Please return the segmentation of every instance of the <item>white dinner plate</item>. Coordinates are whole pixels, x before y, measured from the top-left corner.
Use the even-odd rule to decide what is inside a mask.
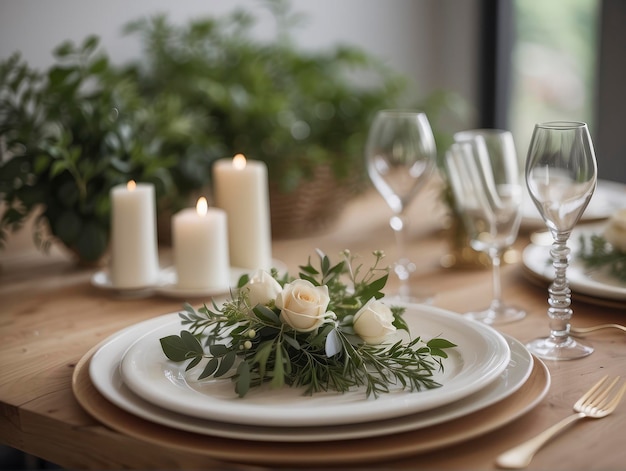
[[[301,427],[365,422],[386,419],[435,408],[469,396],[496,379],[507,366],[510,359],[510,348],[503,336],[492,328],[450,312],[428,306],[411,305],[406,307],[405,318],[413,336],[419,336],[425,340],[440,336],[458,345],[447,351],[449,357],[444,361],[445,370],[434,374],[434,379],[443,385],[439,388],[417,392],[397,390],[381,395],[376,399],[366,397],[364,388],[344,393],[324,392],[305,397],[302,388],[289,387],[270,389],[268,385],[253,389],[243,398],[239,398],[234,391],[234,384],[228,379],[197,380],[198,370],[185,371],[185,363],[178,363],[167,360],[162,351],[159,339],[165,336],[179,333],[181,329],[180,321],[176,319],[146,334],[131,345],[123,356],[120,369],[124,383],[136,394],[149,402],[169,410],[199,418],[250,425]]]
[[[581,222],[589,222],[609,218],[618,210],[626,207],[626,185],[621,183],[604,180],[599,180],[593,196],[583,214],[581,218]],[[527,191],[525,191],[522,206],[522,227],[530,230],[535,229],[546,228],[545,223]]]
[[[361,424],[353,424],[311,427],[268,427],[243,425],[196,418],[170,411],[143,400],[127,388],[120,375],[119,365],[124,352],[136,339],[138,335],[169,322],[178,315],[174,314],[151,319],[129,327],[109,337],[92,357],[89,367],[90,379],[98,391],[108,400],[122,409],[144,419],[179,430],[226,438],[261,441],[301,442],[344,440],[373,437],[419,429],[456,419],[492,405],[516,392],[527,380],[533,368],[533,357],[520,342],[505,335],[511,350],[511,358],[505,370],[491,383],[470,396],[442,407],[414,414],[409,414],[392,419],[377,421],[370,427],[365,427]]]
[[[580,247],[579,237],[583,235],[587,238],[593,234],[602,235],[604,224],[591,224],[577,227],[573,230],[567,243],[571,251],[570,262],[566,274],[570,288],[575,292],[601,298],[622,301],[626,301],[626,284],[611,275],[604,269],[589,269],[576,257]],[[522,251],[522,260],[524,267],[534,275],[550,283],[554,278],[554,269],[552,265],[550,252],[551,244],[547,242],[552,238],[548,238],[545,244],[531,243]]]

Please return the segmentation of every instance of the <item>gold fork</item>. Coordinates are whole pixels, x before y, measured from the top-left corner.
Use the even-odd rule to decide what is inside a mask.
[[[582,335],[603,329],[609,329],[609,328],[622,330],[622,331],[626,332],[626,326],[621,325],[617,324],[603,324],[589,327],[570,327],[570,333],[575,336]]]
[[[519,469],[528,466],[536,452],[551,438],[571,424],[578,420],[586,417],[593,418],[601,418],[605,417],[614,411],[626,390],[626,383],[622,385],[616,394],[610,399],[609,394],[620,378],[616,377],[613,381],[609,381],[606,375],[578,400],[573,408],[577,413],[567,417],[533,438],[517,446],[502,454],[497,458],[496,463],[500,467],[512,469]]]

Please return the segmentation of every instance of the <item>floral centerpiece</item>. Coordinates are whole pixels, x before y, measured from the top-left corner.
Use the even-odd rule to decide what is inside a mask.
[[[622,209],[614,214],[610,219],[605,228],[602,234],[591,234],[587,240],[584,236],[579,237],[581,246],[579,256],[585,265],[590,268],[598,268],[607,267],[611,275],[623,282],[626,282],[626,209]]]
[[[418,336],[407,341],[389,341],[397,330],[409,330],[402,316],[405,308],[385,304],[382,300],[389,269],[381,267],[382,252],[374,252],[375,263],[361,276],[362,265],[354,266],[355,257],[345,250],[342,262],[333,265],[326,255],[319,252],[319,267],[314,267],[309,259],[307,265],[300,267],[299,279],[279,274],[274,268],[271,272],[259,271],[251,277],[245,275],[240,279],[237,292],[221,306],[205,307],[196,310],[188,304],[180,316],[186,331],[159,339],[166,358],[176,362],[187,362],[186,372],[209,358],[198,379],[221,377],[234,370],[235,391],[242,398],[252,388],[268,383],[276,389],[285,385],[305,388],[305,394],[331,390],[345,392],[353,388],[365,387],[367,396],[377,396],[399,387],[412,391],[440,387],[439,383],[433,379],[433,372],[443,370],[443,359],[447,358],[446,349],[457,346],[440,337],[424,340]]]

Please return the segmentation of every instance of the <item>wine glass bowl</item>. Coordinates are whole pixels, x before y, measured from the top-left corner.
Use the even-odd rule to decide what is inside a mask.
[[[455,141],[446,154],[445,163],[448,179],[454,195],[454,203],[462,219],[473,249],[487,253],[492,261],[493,277],[493,297],[489,306],[483,310],[465,313],[469,317],[491,325],[503,324],[521,319],[526,315],[525,311],[503,301],[501,292],[500,267],[502,255],[516,240],[521,220],[522,187],[518,162],[512,135],[509,131],[493,129],[483,129],[466,131],[455,134]]]
[[[566,275],[569,262],[570,248],[566,245],[571,232],[581,217],[595,190],[597,182],[597,164],[591,138],[586,123],[560,121],[539,124],[535,126],[529,148],[525,171],[527,187],[531,198],[540,213],[554,240],[551,250],[551,255],[555,272],[555,278],[549,289],[549,301],[548,316],[550,320],[550,336],[536,339],[527,345],[530,351],[543,359],[562,360],[581,358],[592,353],[594,348],[580,343],[569,335],[570,321],[573,314],[571,307],[571,292]]]
[[[397,297],[404,301],[421,302],[429,302],[429,297],[412,294],[409,284],[409,277],[415,270],[415,265],[405,254],[405,240],[408,223],[406,212],[407,207],[427,181],[435,166],[436,148],[434,137],[426,114],[418,111],[402,110],[382,110],[376,114],[369,130],[365,151],[365,158],[368,175],[374,186],[382,196],[393,213],[389,222],[390,226],[395,233],[398,256],[393,268],[400,281],[400,287]]]

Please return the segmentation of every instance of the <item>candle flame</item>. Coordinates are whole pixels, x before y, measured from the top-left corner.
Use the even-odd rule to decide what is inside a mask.
[[[127,189],[130,191],[134,191],[136,188],[136,182],[133,180],[129,180],[127,184]]]
[[[242,154],[237,154],[233,159],[233,167],[238,170],[244,169],[246,166],[246,159],[244,155]]]
[[[205,216],[207,214],[208,210],[208,205],[207,201],[205,197],[200,197],[197,202],[196,208],[197,214],[201,216]]]

